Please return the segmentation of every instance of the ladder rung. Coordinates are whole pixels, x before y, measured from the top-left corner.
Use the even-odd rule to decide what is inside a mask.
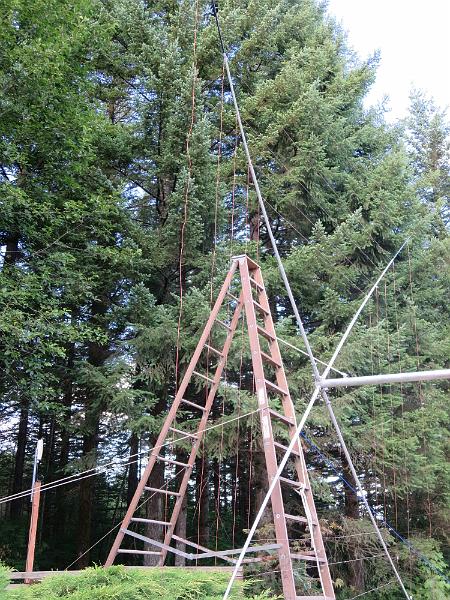
[[[275,339],[275,337],[261,326],[257,325],[257,331],[260,335],[264,337],[270,341],[274,341]]]
[[[295,515],[285,514],[285,518],[288,520],[290,520],[294,521],[308,524],[308,519],[305,517]]]
[[[296,596],[296,600],[333,600],[333,598],[329,596],[318,595],[310,596],[305,596],[301,595],[303,596]]]
[[[155,524],[159,525],[166,526],[170,525],[170,522],[163,521],[145,518],[133,517],[132,516],[131,521],[135,522],[146,523]]]
[[[299,488],[303,488],[305,486],[300,482],[296,481],[283,477],[279,477],[279,480],[284,483],[293,487]]]
[[[182,402],[192,407],[203,411],[204,412],[207,410],[206,407],[204,407],[188,400],[183,398],[181,401]]]
[[[214,354],[215,354],[220,357],[223,357],[223,353],[217,349],[213,347],[208,344],[205,344],[205,348],[206,348],[211,352]]]
[[[282,388],[266,379],[265,382],[266,388],[275,393],[276,393],[281,396],[286,396],[290,394],[287,390],[283,390]]]
[[[269,409],[269,412],[273,418],[277,419],[281,421],[290,426],[294,426],[294,423],[292,419],[272,409]]]
[[[216,323],[217,323],[222,326],[229,331],[231,331],[231,327],[226,323],[218,319],[216,319]]]
[[[160,488],[156,488],[147,486],[146,485],[144,489],[148,491],[157,492],[167,495],[179,496],[182,495],[178,492],[173,491]]]
[[[253,300],[253,305],[254,303],[255,308],[258,312],[264,316],[266,316],[270,314],[268,310],[266,309],[260,304],[255,300]]]
[[[316,562],[325,562],[324,558],[317,557],[314,555],[307,554],[301,553],[291,553],[290,555],[292,559],[300,560]]]
[[[250,283],[259,290],[262,291],[264,289],[262,285],[255,280],[254,278],[250,277],[249,276]]]
[[[274,443],[275,448],[280,450],[284,452],[285,454],[288,449],[288,447],[278,442],[274,441],[273,443]],[[300,457],[300,453],[293,449],[290,454],[291,456]]]
[[[234,301],[239,302],[239,298],[232,294],[231,292],[227,291],[227,295],[230,299]]]
[[[157,460],[171,464],[177,465],[186,468],[192,468],[192,465],[185,463],[172,459],[164,457],[157,455]]]
[[[214,380],[207,376],[203,374],[196,371],[193,371],[193,374],[197,376],[210,383],[214,383]]]
[[[117,553],[125,554],[146,555],[161,555],[161,551],[147,551],[143,550],[123,549],[119,549],[118,548]]]
[[[254,270],[259,269],[259,265],[252,259],[248,256],[246,256],[247,263],[250,270]]]
[[[173,427],[169,427],[169,430],[182,435],[188,437],[195,439],[198,439],[198,436],[196,434],[178,429]]]
[[[265,362],[271,365],[276,368],[281,368],[281,364],[277,362],[274,358],[262,351],[260,353],[263,360]]]

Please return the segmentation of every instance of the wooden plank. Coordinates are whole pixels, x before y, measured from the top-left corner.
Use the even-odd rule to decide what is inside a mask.
[[[67,575],[77,575],[84,572],[83,570],[77,570],[57,571],[52,571],[19,572],[14,571],[9,574],[9,579],[12,581],[18,581],[28,579],[38,581],[50,576],[62,574]],[[213,572],[221,572],[232,573],[234,567],[220,566],[190,566],[180,567],[166,566],[162,567],[146,566],[125,566],[126,569],[137,569],[141,570],[164,569],[171,570],[180,569],[185,570]],[[244,570],[240,569],[238,578],[242,579]],[[15,583],[10,586],[15,589],[22,585]]]

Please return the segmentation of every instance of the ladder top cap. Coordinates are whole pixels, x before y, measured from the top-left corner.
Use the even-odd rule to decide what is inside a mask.
[[[232,260],[241,262],[242,260],[246,260],[250,269],[259,269],[259,265],[252,259],[247,255],[245,254],[241,254],[243,255],[237,255],[232,257]]]

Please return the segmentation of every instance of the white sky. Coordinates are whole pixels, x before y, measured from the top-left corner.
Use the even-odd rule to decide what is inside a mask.
[[[377,80],[368,98],[368,104],[377,104],[386,94],[389,98],[388,107],[392,110],[385,116],[389,121],[406,116],[409,103],[409,92],[413,86],[422,89],[435,100],[436,104],[443,108],[450,104],[449,64],[450,60],[450,0],[328,0],[329,13],[337,18],[349,35],[349,43],[361,58],[365,58],[378,49],[381,51],[381,60],[377,73]]]

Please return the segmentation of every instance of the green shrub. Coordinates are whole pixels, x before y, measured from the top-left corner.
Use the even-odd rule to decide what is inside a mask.
[[[221,600],[229,578],[229,574],[217,571],[211,572],[180,569],[154,569],[150,571],[135,569],[127,569],[122,566],[114,566],[107,569],[100,567],[87,569],[78,575],[60,574],[46,578],[42,583],[7,591],[4,600],[57,600],[64,598],[71,600],[209,600]],[[244,599],[244,587],[241,582],[237,582],[231,595],[232,600]]]
[[[10,575],[11,569],[5,565],[0,561],[0,597],[1,599],[4,595],[4,591],[9,583],[10,581]]]

